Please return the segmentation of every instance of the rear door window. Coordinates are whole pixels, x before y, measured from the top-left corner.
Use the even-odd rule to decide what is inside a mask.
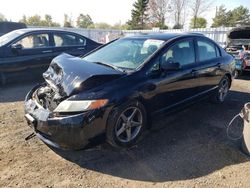
[[[31,34],[33,35],[29,35],[16,42],[16,44],[21,44],[23,48],[23,49],[40,48],[49,47],[49,35],[47,34]]]
[[[52,36],[54,37],[54,42],[56,47],[73,46],[85,46],[86,44],[86,39],[84,37],[80,37],[72,34],[56,33]]]
[[[211,60],[217,57],[217,53],[219,52],[216,52],[215,44],[212,44],[214,43],[208,41],[204,41],[198,40],[197,43],[198,47],[199,59],[200,61],[204,61]]]

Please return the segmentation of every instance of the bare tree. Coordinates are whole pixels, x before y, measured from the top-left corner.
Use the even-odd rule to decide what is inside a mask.
[[[188,0],[172,0],[171,5],[172,3],[172,9],[174,12],[175,22],[175,26],[173,27],[177,29],[182,28],[183,23],[181,23],[182,22],[181,18],[182,20],[182,16],[183,14],[185,18],[185,11],[184,11],[186,7]],[[184,22],[185,19],[183,17],[183,22]]]
[[[171,1],[172,0],[149,0],[149,8],[148,13],[149,17],[149,21],[152,27],[158,27],[162,28],[166,27],[165,23],[166,19],[166,15],[170,8],[169,9],[169,5]]]
[[[215,0],[192,0],[191,3],[191,8],[193,15],[193,28],[196,28],[197,20],[198,17],[204,12],[208,11],[208,10],[212,5],[214,1]]]
[[[73,23],[70,15],[69,17],[67,14],[64,14],[64,22],[63,27],[71,27],[69,28],[73,27]]]

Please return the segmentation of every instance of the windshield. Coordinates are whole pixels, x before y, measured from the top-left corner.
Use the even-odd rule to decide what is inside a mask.
[[[163,40],[149,39],[141,39],[127,38],[123,38],[125,39],[120,39],[111,43],[104,47],[90,54],[83,58],[85,60],[91,62],[99,62],[126,69],[135,69],[139,66],[151,55],[157,50],[159,49],[164,42]]]
[[[0,37],[0,46],[2,46],[8,43],[15,38],[23,34],[25,32],[21,31],[20,31],[16,30],[18,31],[13,31],[6,34]]]

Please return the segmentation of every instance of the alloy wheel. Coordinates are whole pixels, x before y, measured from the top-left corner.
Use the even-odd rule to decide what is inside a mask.
[[[117,138],[120,142],[127,143],[131,141],[137,137],[142,127],[143,119],[142,113],[140,109],[136,107],[131,107],[127,108],[122,112],[117,121],[115,128],[115,134]]]
[[[229,89],[229,83],[227,79],[223,79],[220,85],[219,90],[219,100],[223,102],[225,99],[228,93]]]

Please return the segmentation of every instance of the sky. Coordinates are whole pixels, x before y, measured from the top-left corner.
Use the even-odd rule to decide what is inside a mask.
[[[136,0],[72,0],[68,1],[64,0],[0,0],[1,4],[0,9],[0,13],[4,15],[8,20],[10,19],[13,21],[19,21],[23,15],[30,16],[37,14],[43,16],[46,14],[50,14],[52,16],[53,20],[62,24],[64,17],[64,13],[65,13],[72,17],[73,20],[76,20],[76,17],[81,13],[85,14],[89,14],[94,22],[105,22],[111,24],[120,23],[118,22],[124,23],[131,18],[131,9],[133,8],[133,4]],[[250,0],[215,0],[215,2],[209,11],[201,15],[206,18],[209,24],[213,23],[212,22],[212,18],[214,17],[216,8],[214,7],[224,4],[228,10],[238,6],[243,5],[250,9]]]

